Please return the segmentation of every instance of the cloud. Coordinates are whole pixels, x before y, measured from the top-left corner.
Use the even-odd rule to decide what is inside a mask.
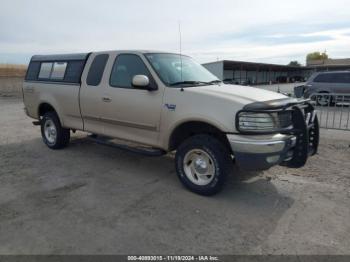
[[[61,1],[37,0],[26,1],[14,0],[2,3],[0,14],[0,62],[27,62],[32,54],[78,52],[117,49],[153,49],[177,52],[179,48],[178,21],[181,21],[183,51],[201,62],[219,59],[229,59],[285,63],[296,59],[303,60],[307,52],[326,49],[331,56],[349,56],[350,49],[349,32],[350,24],[349,20],[350,8],[346,0],[320,1],[306,1],[296,0],[291,2],[272,0],[267,1],[253,0],[240,1],[226,0],[185,0],[169,1],[155,0],[141,1],[103,0],[98,2],[90,0]]]
[[[285,64],[292,60],[297,60],[304,62],[306,54],[310,52],[327,50],[331,57],[344,57],[349,56],[350,46],[350,38],[348,34],[350,31],[350,23],[326,23],[308,24],[308,26],[296,22],[291,24],[267,25],[257,27],[247,28],[241,31],[231,33],[229,32],[213,35],[205,40],[200,39],[198,42],[205,42],[209,44],[203,48],[199,48],[199,45],[191,50],[197,58],[205,62],[218,59],[228,59],[254,61],[277,63]]]

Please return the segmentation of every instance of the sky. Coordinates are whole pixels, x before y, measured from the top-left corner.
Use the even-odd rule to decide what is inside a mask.
[[[180,52],[179,23],[181,28],[181,39],[182,53],[192,56],[201,63],[227,59],[246,61],[285,64],[292,60],[297,60],[304,65],[306,53],[326,50],[330,58],[341,58],[350,57],[350,4],[348,0],[317,1],[297,0],[290,1],[272,0],[180,0],[173,1],[163,0],[62,0],[58,1],[48,0],[0,0],[0,63],[28,63],[33,54],[43,54],[70,53],[110,50],[141,49]]]

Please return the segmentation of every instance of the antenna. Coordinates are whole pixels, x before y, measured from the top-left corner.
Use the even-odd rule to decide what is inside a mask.
[[[181,81],[183,81],[182,68],[183,67],[182,62],[182,45],[181,30],[181,23],[179,20],[178,24],[179,32],[179,44],[180,60],[180,69],[181,77]]]

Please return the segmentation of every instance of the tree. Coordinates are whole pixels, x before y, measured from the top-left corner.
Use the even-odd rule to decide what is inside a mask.
[[[301,67],[301,64],[297,61],[291,61],[288,65],[288,66]]]
[[[306,59],[307,61],[318,60],[323,60],[328,59],[328,55],[325,50],[323,53],[317,52],[315,52],[307,54]]]

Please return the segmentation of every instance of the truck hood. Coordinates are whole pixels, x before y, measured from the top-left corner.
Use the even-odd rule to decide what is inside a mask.
[[[241,103],[242,104],[246,104],[254,102],[260,102],[280,99],[287,98],[287,96],[274,92],[258,88],[251,87],[247,86],[233,85],[222,84],[218,85],[200,86],[186,89],[186,91],[194,92],[198,92],[203,94],[207,94],[213,96],[219,97]]]

